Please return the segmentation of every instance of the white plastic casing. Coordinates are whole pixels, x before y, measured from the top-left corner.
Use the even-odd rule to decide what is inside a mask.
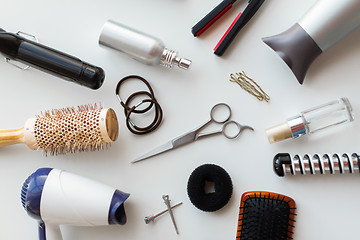
[[[59,224],[69,224],[81,226],[109,225],[108,220],[109,209],[113,195],[116,189],[93,180],[57,169],[53,169],[48,176],[43,189],[40,205],[41,217],[45,224],[46,230],[46,240],[62,240],[59,228]]]

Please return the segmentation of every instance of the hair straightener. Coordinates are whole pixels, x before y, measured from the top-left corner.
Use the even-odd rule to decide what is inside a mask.
[[[223,36],[218,43],[214,49],[214,54],[219,55],[217,56],[222,56],[223,54],[234,39],[238,33],[248,22],[254,15],[261,6],[265,0],[249,0],[249,4],[245,9],[243,13],[239,13],[239,14],[235,19]],[[217,20],[229,10],[233,6],[231,5],[237,1],[235,0],[224,0],[219,4],[208,14],[195,25],[193,26],[192,31],[193,35],[196,37],[200,35],[207,29]]]

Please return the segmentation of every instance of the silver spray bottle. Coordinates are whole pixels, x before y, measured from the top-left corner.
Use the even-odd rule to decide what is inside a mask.
[[[99,44],[116,50],[125,53],[134,59],[148,65],[161,65],[170,68],[175,65],[183,69],[188,69],[191,64],[190,60],[178,57],[176,52],[166,48],[161,40],[149,35],[130,28],[114,21],[108,20],[103,26],[99,40]]]

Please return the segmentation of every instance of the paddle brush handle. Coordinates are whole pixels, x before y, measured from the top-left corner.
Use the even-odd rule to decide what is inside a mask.
[[[4,130],[0,130],[0,147],[21,143],[24,143],[24,128],[18,128],[20,129]]]

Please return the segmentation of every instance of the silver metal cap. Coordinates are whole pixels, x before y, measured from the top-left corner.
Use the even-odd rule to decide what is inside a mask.
[[[306,130],[305,122],[302,116],[300,115],[293,117],[287,120],[288,125],[291,131],[292,137],[295,138],[305,135],[306,135],[307,131]]]
[[[186,70],[189,68],[192,62],[191,60],[184,58],[180,58],[178,62],[177,63],[178,67]]]
[[[166,67],[171,68],[175,65],[176,65],[180,68],[187,70],[190,66],[192,62],[193,61],[183,58],[181,58],[177,57],[177,52],[165,48],[162,54],[160,64]]]

